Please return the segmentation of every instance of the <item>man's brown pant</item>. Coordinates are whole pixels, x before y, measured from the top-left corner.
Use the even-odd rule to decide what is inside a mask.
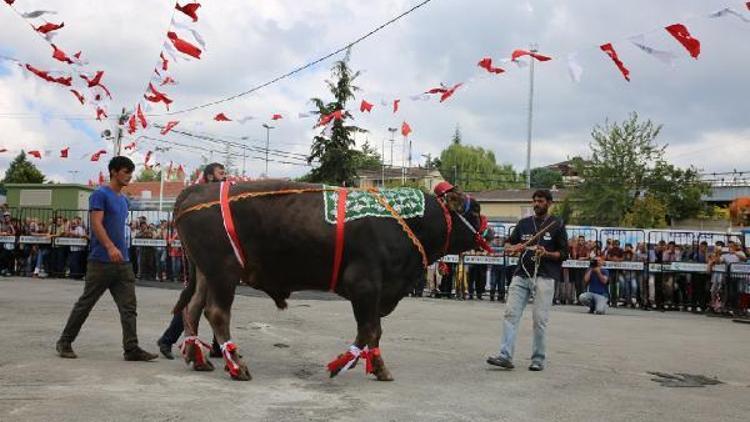
[[[127,352],[138,347],[136,324],[137,313],[136,312],[135,277],[130,263],[105,263],[89,260],[87,270],[84,291],[74,306],[59,341],[73,343],[90,312],[105,291],[109,290],[119,310],[122,328],[123,342],[123,349]]]

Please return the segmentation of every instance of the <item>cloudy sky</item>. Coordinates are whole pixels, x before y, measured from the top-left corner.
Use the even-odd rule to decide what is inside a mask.
[[[359,125],[369,130],[357,143],[367,140],[379,150],[391,127],[410,122],[415,161],[424,154],[438,155],[459,124],[465,142],[493,150],[499,162],[525,167],[528,70],[507,63],[505,75],[489,76],[475,65],[481,57],[490,56],[497,61],[532,42],[555,60],[537,65],[532,167],[586,153],[592,126],[607,119],[622,120],[632,110],[665,126],[659,141],[669,144],[668,157],[680,165],[694,164],[706,171],[748,170],[750,149],[750,42],[750,25],[733,16],[708,20],[705,15],[728,6],[750,18],[750,12],[740,0],[581,0],[561,1],[435,0],[353,48],[350,66],[363,72],[357,83],[362,88],[351,108]],[[180,84],[163,89],[174,99],[173,112],[242,92],[334,50],[417,4],[419,0],[354,1],[249,1],[203,1],[196,27],[208,44],[202,60],[178,61],[170,73]],[[123,107],[132,108],[143,94],[159,55],[173,10],[170,0],[79,1],[16,0],[17,10],[57,10],[48,20],[66,22],[54,42],[70,54],[81,49],[91,71],[102,69],[114,99],[109,106],[110,116]],[[4,171],[16,150],[48,150],[51,154],[36,162],[52,180],[85,182],[106,166],[88,161],[88,155],[100,148],[112,149],[98,134],[115,123],[94,121],[91,111],[79,105],[67,90],[20,71],[12,62],[0,60],[0,147],[11,151],[0,154],[0,170]],[[299,119],[296,114],[312,109],[308,98],[328,95],[323,81],[329,76],[330,60],[255,93],[211,107],[167,117],[161,104],[149,111],[151,123],[180,120],[179,129],[261,147],[265,141],[264,123],[275,112],[286,116],[270,134],[271,149],[307,154],[314,132],[312,119]],[[68,70],[65,64],[52,60],[50,46],[30,29],[28,24],[3,3],[0,9],[0,53],[45,69]],[[160,137],[156,128],[141,133],[164,141],[139,140],[134,162],[142,162],[146,151],[173,143],[171,151],[154,153],[154,161],[182,163],[192,168],[205,159],[223,160],[224,146],[176,134]],[[696,61],[660,27],[682,21],[702,43],[701,57]],[[413,101],[408,98],[442,83],[450,84],[471,81],[446,102]],[[627,39],[643,32],[648,45],[677,54],[672,68],[637,50]],[[627,83],[597,46],[611,41],[630,70],[632,81]],[[309,167],[271,162],[270,176],[299,176]],[[584,71],[580,84],[569,79],[566,56],[575,52]],[[248,152],[247,174],[256,177],[264,171],[258,152]],[[257,116],[245,124],[212,122],[212,117],[220,111],[231,117]],[[361,115],[357,109],[362,98],[376,105],[371,115]],[[381,101],[390,101],[401,98],[401,111],[394,115]],[[57,159],[59,148],[71,146],[70,159]],[[237,166],[242,167],[241,150],[229,150]],[[393,161],[401,163],[400,143],[397,139]]]

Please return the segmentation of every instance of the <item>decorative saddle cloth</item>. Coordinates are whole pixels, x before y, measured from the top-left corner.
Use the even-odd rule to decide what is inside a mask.
[[[425,209],[425,197],[423,192],[417,188],[405,188],[379,189],[380,193],[388,203],[402,218],[406,219],[423,216]],[[392,214],[379,202],[374,193],[361,190],[350,190],[347,195],[345,221],[347,222],[366,217],[393,218]],[[323,192],[324,202],[324,217],[326,222],[330,224],[336,224],[336,220],[338,201],[338,195],[334,187],[329,187],[333,190],[327,190]]]

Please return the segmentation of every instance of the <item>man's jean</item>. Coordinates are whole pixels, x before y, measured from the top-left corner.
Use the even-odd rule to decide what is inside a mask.
[[[503,325],[503,333],[501,342],[500,355],[512,362],[518,328],[523,312],[534,289],[533,327],[532,362],[543,364],[546,357],[545,351],[546,345],[545,332],[554,295],[554,278],[538,277],[534,286],[533,279],[518,276],[514,276],[508,290],[507,302]]]
[[[607,310],[608,297],[599,294],[588,292],[584,292],[579,297],[579,302],[583,305],[591,309],[598,314],[605,314]]]

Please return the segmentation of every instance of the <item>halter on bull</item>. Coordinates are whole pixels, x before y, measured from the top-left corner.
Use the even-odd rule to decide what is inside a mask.
[[[233,379],[250,380],[251,376],[230,336],[230,316],[237,280],[267,293],[281,309],[286,308],[286,300],[293,290],[330,290],[351,301],[357,324],[357,336],[349,350],[330,363],[328,367],[332,377],[351,367],[362,357],[366,362],[366,370],[383,382],[393,379],[383,360],[379,347],[382,330],[380,319],[390,314],[423,273],[426,265],[449,253],[454,254],[486,245],[479,234],[485,221],[480,214],[479,204],[445,182],[435,187],[439,198],[424,194],[424,207],[422,216],[403,218],[384,199],[379,191],[366,191],[390,212],[390,218],[367,217],[345,222],[346,194],[359,191],[305,184],[274,181],[252,183],[201,185],[189,187],[177,199],[175,209],[177,226],[184,248],[196,267],[196,274],[175,308],[185,311],[186,340],[182,348],[186,361],[199,371],[214,369],[205,356],[204,345],[197,337],[199,319],[202,310],[222,347],[226,368]],[[325,191],[333,191],[338,198],[335,225],[324,221]]]

